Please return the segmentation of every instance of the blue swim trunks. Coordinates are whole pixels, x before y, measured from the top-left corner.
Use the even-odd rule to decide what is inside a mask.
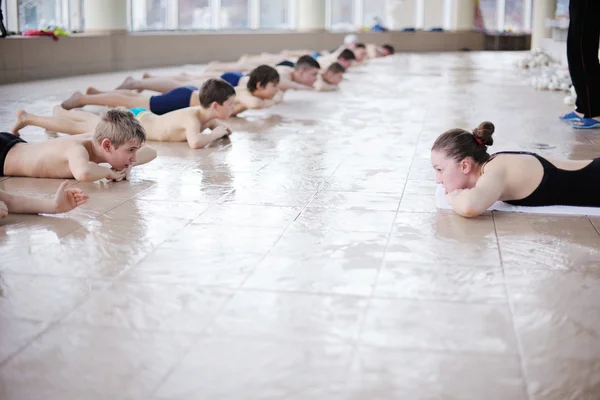
[[[220,76],[220,78],[231,84],[234,87],[238,86],[240,80],[244,75],[243,73],[239,72],[226,72]]]
[[[133,113],[136,118],[138,118],[139,115],[149,111],[145,108],[130,108],[129,110]]]
[[[150,111],[155,114],[160,115],[180,109],[189,107],[192,93],[198,90],[198,88],[194,86],[181,86],[161,95],[152,96],[150,99]]]

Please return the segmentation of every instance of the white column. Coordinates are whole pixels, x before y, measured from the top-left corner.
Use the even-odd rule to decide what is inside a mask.
[[[126,32],[128,29],[127,14],[127,1],[119,0],[84,0],[84,20],[86,32]]]
[[[18,13],[18,0],[2,0],[2,9],[4,17],[5,26],[8,31],[12,31],[16,32],[20,31]]]
[[[415,3],[415,15],[414,19],[415,23],[414,27],[417,29],[422,29],[424,28],[425,20],[425,0],[416,0]]]
[[[171,1],[167,3],[167,29],[174,30],[179,28],[179,1]]]
[[[301,0],[297,2],[297,30],[301,31],[314,30],[324,30],[326,21],[326,0]]]
[[[260,6],[261,8],[260,0],[249,0],[247,4],[248,6],[248,21],[249,21],[248,25],[250,29],[256,29],[260,28],[260,19],[261,13]]]
[[[546,27],[546,21],[553,18],[556,6],[556,0],[534,0],[533,7],[533,20],[531,44],[532,48],[537,48],[541,46],[543,39],[552,37],[552,32],[551,28]]]
[[[211,21],[212,29],[220,29],[221,27],[221,17],[220,19],[221,12],[220,14],[221,1],[219,0],[210,0],[211,14]]]
[[[473,30],[474,26],[475,10],[475,0],[452,0],[451,9],[451,29],[458,31],[468,31]]]
[[[497,0],[497,25],[496,29],[500,32],[504,32],[505,28],[506,12],[506,0]]]
[[[358,28],[362,27],[363,25],[363,20],[364,8],[363,0],[354,0],[353,5],[353,19],[354,25]]]

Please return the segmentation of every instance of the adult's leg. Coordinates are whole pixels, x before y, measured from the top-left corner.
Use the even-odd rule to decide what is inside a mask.
[[[567,52],[570,74],[577,95],[576,108],[576,113],[582,117],[600,119],[600,64],[598,58],[600,35],[600,2],[596,0],[570,0],[570,22],[567,43]]]
[[[112,107],[141,108],[145,108],[149,109],[150,105],[150,98],[139,94],[134,95],[115,92],[88,95],[80,92],[75,92],[70,98],[61,104],[63,108],[69,110],[73,108],[78,108],[87,105],[98,105]]]

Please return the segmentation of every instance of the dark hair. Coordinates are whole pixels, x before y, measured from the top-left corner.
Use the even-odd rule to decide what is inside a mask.
[[[296,70],[304,69],[308,69],[315,68],[320,69],[321,67],[317,60],[312,57],[313,56],[308,55],[304,55],[299,58],[296,62],[295,67]]]
[[[354,46],[354,48],[365,48],[366,50],[366,47],[364,43],[355,43]]]
[[[382,48],[387,50],[390,56],[391,55],[395,53],[395,50],[393,46],[388,44],[384,44],[382,47]]]
[[[346,70],[340,63],[336,62],[334,62],[327,68],[326,72],[330,72],[334,74],[343,73],[347,72],[346,71]]]
[[[356,58],[355,54],[352,50],[348,49],[345,49],[339,54],[338,59],[341,59],[349,61],[356,60]]]
[[[201,87],[199,91],[199,98],[201,106],[208,109],[212,103],[216,102],[220,105],[236,94],[235,90],[231,84],[221,79],[208,79]]]
[[[443,150],[448,157],[452,158],[458,162],[470,156],[476,163],[481,164],[489,160],[490,156],[487,152],[487,146],[493,145],[493,140],[492,136],[495,130],[494,125],[490,122],[486,121],[481,124],[471,132],[466,131],[462,129],[452,129],[444,133],[437,138],[432,147],[432,150]]]
[[[278,84],[280,81],[280,75],[276,69],[268,65],[260,65],[251,71],[247,85],[248,90],[252,93],[257,89],[257,86],[266,87],[270,83]]]

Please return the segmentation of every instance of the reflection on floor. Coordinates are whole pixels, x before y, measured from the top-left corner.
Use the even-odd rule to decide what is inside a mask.
[[[185,143],[155,144],[160,157],[135,171],[130,182],[85,184],[72,182],[92,196],[88,205],[63,216],[10,216],[0,222],[0,399],[424,399],[593,399],[600,391],[600,218],[491,214],[470,221],[434,207],[434,174],[427,157],[434,137],[451,127],[473,128],[482,120],[492,120],[498,128],[493,151],[523,149],[560,157],[585,159],[600,155],[600,134],[575,132],[556,117],[566,110],[560,93],[533,92],[512,65],[523,54],[505,53],[396,55],[350,73],[340,93],[288,93],[284,104],[268,110],[245,113],[232,122],[234,136],[207,149],[190,150]],[[89,85],[111,89],[127,75],[118,73],[0,86],[0,123],[8,131],[18,107],[49,115],[53,105]],[[53,193],[60,181],[11,178],[0,181],[0,189],[43,196]],[[29,141],[50,140],[41,129],[27,127],[22,136]]]

